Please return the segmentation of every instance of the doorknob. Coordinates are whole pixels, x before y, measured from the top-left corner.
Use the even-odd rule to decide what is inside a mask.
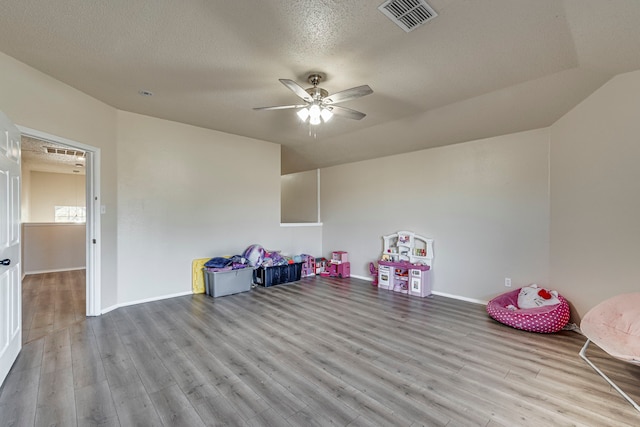
[[[5,260],[1,260],[0,263],[1,265],[5,265],[6,266],[10,265],[11,261],[10,259],[3,259]]]

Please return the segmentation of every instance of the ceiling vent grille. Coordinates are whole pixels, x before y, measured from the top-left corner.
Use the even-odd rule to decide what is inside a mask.
[[[423,0],[388,0],[379,6],[378,9],[407,33],[417,28],[421,25],[438,16],[434,9]]]
[[[83,158],[85,157],[85,153],[84,151],[62,148],[45,146],[44,148],[47,154],[56,154],[72,156],[79,158]]]

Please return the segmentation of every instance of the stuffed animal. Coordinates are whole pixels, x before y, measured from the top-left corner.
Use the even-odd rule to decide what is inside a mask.
[[[550,291],[543,288],[538,288],[537,284],[533,284],[529,286],[521,288],[520,293],[519,291],[517,302],[518,308],[523,309],[559,304],[558,293],[554,290]]]
[[[255,267],[259,267],[262,263],[265,258],[265,250],[261,245],[257,244],[253,244],[246,248],[242,255],[248,262],[250,266]]]

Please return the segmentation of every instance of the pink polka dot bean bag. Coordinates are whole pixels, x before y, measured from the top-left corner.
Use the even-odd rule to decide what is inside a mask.
[[[534,285],[530,287],[521,288],[500,295],[488,302],[486,309],[488,313],[494,320],[517,329],[540,333],[554,333],[560,331],[568,323],[570,315],[570,308],[565,298],[553,291],[553,293]]]

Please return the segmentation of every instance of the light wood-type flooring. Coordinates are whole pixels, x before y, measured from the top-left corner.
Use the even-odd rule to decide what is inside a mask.
[[[640,414],[577,356],[585,339],[576,332],[565,331],[550,335],[522,332],[497,323],[487,316],[484,306],[437,296],[423,299],[381,290],[360,279],[306,278],[298,282],[217,298],[193,295],[121,308],[98,317],[57,324],[54,309],[52,330],[40,337],[50,321],[39,321],[40,293],[46,296],[55,281],[79,280],[72,274],[58,274],[31,286],[36,278],[25,278],[24,316],[31,316],[28,331],[29,338],[0,393],[0,425],[35,426],[196,426],[208,425],[271,426],[640,426]],[[640,368],[611,359],[594,345],[588,354],[632,396],[640,399]],[[72,296],[67,304],[77,305]]]
[[[22,312],[23,343],[44,337],[52,332],[66,328],[76,322],[84,320],[86,315],[85,282],[85,270],[75,270],[62,272],[27,275],[24,279],[22,285],[23,313]]]

